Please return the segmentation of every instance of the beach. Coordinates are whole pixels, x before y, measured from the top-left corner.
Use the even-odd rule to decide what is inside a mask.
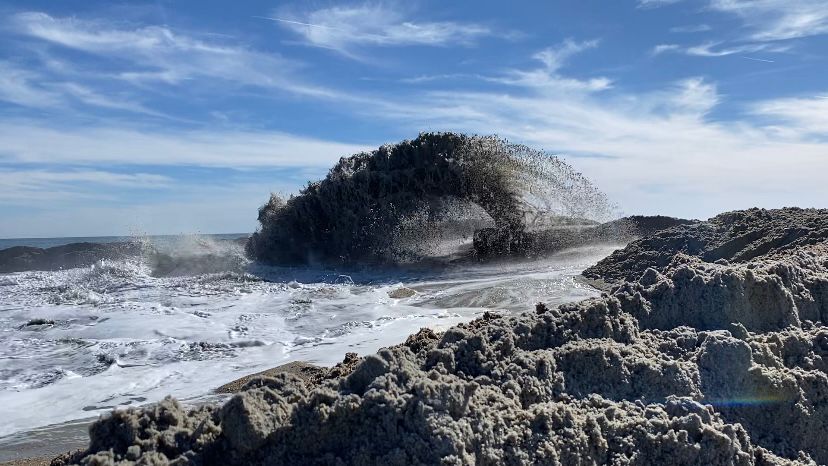
[[[650,464],[668,460],[674,464],[820,464],[828,460],[822,436],[828,416],[826,365],[828,329],[822,324],[828,313],[828,211],[793,209],[771,211],[757,210],[726,213],[711,220],[662,230],[622,248],[583,273],[611,284],[602,296],[559,306],[538,305],[528,311],[508,315],[489,313],[441,332],[423,331],[376,353],[353,359],[332,377],[307,377],[315,371],[301,365],[251,378],[228,403],[189,410],[170,398],[152,407],[118,411],[92,425],[90,450],[73,460],[101,464],[129,464],[142,458],[160,462],[193,461],[216,464],[368,463],[372,464],[516,462]],[[179,439],[174,447],[165,440],[169,434]]]

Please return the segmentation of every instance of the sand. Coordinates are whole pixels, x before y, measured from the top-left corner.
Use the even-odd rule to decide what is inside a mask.
[[[254,464],[580,464],[795,465],[828,464],[828,327],[824,326],[828,315],[828,211],[776,210],[732,212],[694,225],[680,225],[632,243],[585,274],[606,284],[607,292],[599,298],[549,309],[544,304],[517,316],[488,315],[438,334],[424,329],[399,345],[344,364],[321,377],[302,377],[313,370],[282,370],[249,379],[226,405],[186,410],[171,398],[149,407],[115,412],[92,425],[89,451],[72,459],[86,465],[169,464],[239,465]]]
[[[45,457],[28,458],[4,462],[0,462],[0,466],[49,466],[51,462],[52,458],[50,455]]]
[[[618,251],[582,273],[586,277],[616,284],[625,280],[634,282],[649,268],[659,269],[667,266],[678,253],[698,257],[706,263],[725,262],[744,262],[778,252],[784,252],[805,244],[824,243],[828,238],[828,209],[809,209],[789,208],[775,210],[753,209],[723,213],[705,222],[690,223],[654,232]]]

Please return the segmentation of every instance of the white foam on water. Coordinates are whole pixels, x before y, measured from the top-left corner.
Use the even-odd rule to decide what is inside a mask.
[[[438,272],[364,272],[349,275],[315,268],[267,268],[230,260],[230,270],[218,273],[193,273],[194,267],[211,261],[189,261],[186,268],[169,268],[178,276],[156,277],[148,265],[136,262],[101,262],[93,267],[52,272],[28,272],[0,275],[0,404],[4,411],[0,437],[49,425],[94,416],[115,408],[156,402],[168,394],[194,403],[209,397],[213,389],[239,377],[299,359],[328,366],[342,360],[346,352],[372,353],[382,347],[397,344],[424,326],[440,331],[490,310],[502,312],[527,312],[539,300],[553,305],[597,295],[597,291],[575,280],[578,273],[615,249],[611,245],[578,249],[533,262],[454,266]],[[394,299],[388,294],[404,286],[417,292],[408,298]],[[43,319],[45,323],[27,326],[33,319]],[[213,248],[211,254],[227,254]]]

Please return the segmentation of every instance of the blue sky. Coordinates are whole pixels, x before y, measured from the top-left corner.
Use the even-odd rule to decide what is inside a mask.
[[[435,129],[497,135],[560,155],[604,189],[625,212],[704,218],[729,209],[791,205],[828,207],[828,4],[823,0],[584,0],[504,3],[491,1],[277,2],[166,1],[117,3],[26,0],[0,5],[0,237],[105,235],[138,233],[239,232],[255,229],[256,208],[273,192],[293,193],[308,180],[321,177],[339,157]]]

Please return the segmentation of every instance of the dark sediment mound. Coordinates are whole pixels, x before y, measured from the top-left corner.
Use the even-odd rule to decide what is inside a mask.
[[[251,257],[264,262],[282,264],[320,261],[338,263],[369,262],[394,262],[419,258],[424,243],[440,243],[444,233],[437,225],[456,219],[462,212],[477,211],[479,224],[486,224],[498,234],[497,246],[504,251],[525,249],[526,232],[552,218],[582,218],[593,221],[604,220],[611,215],[612,207],[604,195],[582,176],[556,157],[492,137],[467,136],[450,133],[423,133],[416,139],[341,159],[323,180],[310,184],[296,196],[286,200],[274,195],[259,211],[260,230],[250,238],[246,248]]]
[[[663,216],[631,216],[603,223],[582,221],[576,222],[571,221],[553,226],[548,226],[543,229],[521,232],[519,240],[514,241],[514,234],[493,228],[485,228],[476,231],[474,235],[474,251],[478,257],[512,255],[531,257],[558,251],[563,249],[596,243],[624,243],[653,234],[658,231],[679,225],[690,225],[698,222],[691,220],[686,220]]]
[[[669,265],[677,253],[698,257],[705,262],[745,262],[752,259],[791,249],[801,245],[823,242],[828,238],[828,210],[787,208],[774,210],[754,209],[724,213],[712,218],[708,221],[676,226],[656,233],[637,241],[618,251],[584,272],[585,277],[605,280],[609,283],[637,279],[648,268],[660,269]]]
[[[634,215],[611,221],[596,226],[594,235],[599,237],[603,236],[608,238],[617,237],[624,239],[634,239],[652,235],[659,231],[680,225],[691,225],[699,222],[695,220],[690,220],[658,215],[650,216]]]
[[[82,242],[42,249],[33,247],[19,246],[0,250],[0,273],[7,273],[33,270],[48,271],[90,266],[101,260],[115,260],[127,258],[139,257],[143,252],[143,246],[137,243],[129,242],[105,243],[96,243]]]

